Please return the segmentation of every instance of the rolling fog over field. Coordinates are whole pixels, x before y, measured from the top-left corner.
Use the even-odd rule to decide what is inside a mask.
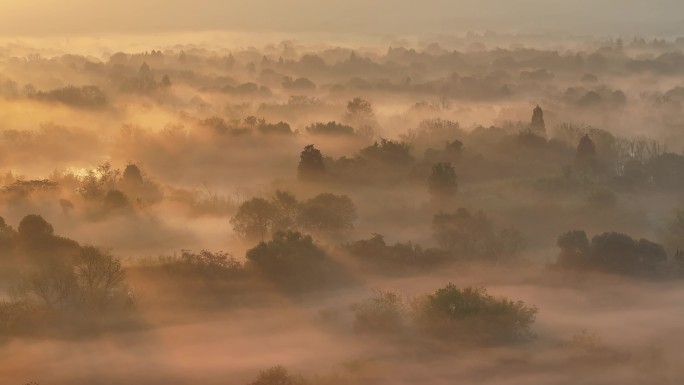
[[[414,2],[134,1],[107,2],[30,0],[0,4],[0,382],[19,385],[170,384],[336,385],[341,384],[681,384],[684,380],[681,346],[684,340],[684,34],[681,2],[441,1]]]

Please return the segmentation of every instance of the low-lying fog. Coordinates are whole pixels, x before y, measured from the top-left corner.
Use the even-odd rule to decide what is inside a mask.
[[[583,38],[489,33],[322,44],[310,39],[240,43],[208,33],[136,41],[122,36],[98,41],[75,37],[73,46],[39,38],[5,43],[0,49],[0,377],[3,384],[426,384],[681,384],[684,380],[682,365],[684,279],[684,99],[682,38]]]

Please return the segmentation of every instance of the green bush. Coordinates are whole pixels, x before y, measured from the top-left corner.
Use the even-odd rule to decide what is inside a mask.
[[[537,309],[520,301],[514,301],[504,298],[496,298],[488,294],[484,288],[468,287],[460,289],[451,283],[431,294],[415,301],[413,311],[416,323],[420,330],[432,336],[451,341],[473,341],[491,343],[511,342],[529,339],[532,335],[530,329],[535,320]]]

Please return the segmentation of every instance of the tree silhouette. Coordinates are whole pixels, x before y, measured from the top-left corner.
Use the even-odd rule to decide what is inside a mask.
[[[124,183],[130,186],[135,186],[137,187],[143,184],[143,178],[142,173],[140,169],[137,165],[133,164],[128,164],[125,169],[123,173],[122,178]]]
[[[258,239],[263,241],[270,232],[277,217],[277,208],[270,202],[262,198],[254,198],[243,203],[238,209],[237,213],[231,218],[231,222],[236,233],[244,238],[253,240]]]
[[[460,289],[451,283],[421,299],[415,304],[416,312],[415,316],[418,326],[427,333],[444,340],[477,340],[487,343],[501,343],[528,339],[533,336],[530,329],[536,318],[537,308],[526,304],[521,301],[515,301],[505,298],[497,298],[488,294],[484,287],[467,287]]]
[[[103,206],[105,211],[122,211],[130,207],[130,201],[126,195],[122,191],[114,189],[109,191],[104,197]]]
[[[578,230],[572,230],[558,237],[557,244],[561,250],[561,252],[558,258],[558,264],[564,267],[583,267],[586,263],[587,254],[590,246],[589,241],[585,232]]]
[[[326,173],[326,168],[323,159],[322,153],[311,144],[306,146],[300,155],[300,161],[298,167],[298,179],[304,181],[315,181],[323,179]]]
[[[469,257],[475,255],[480,255],[488,253],[489,247],[494,245],[495,241],[495,236],[493,226],[489,219],[480,211],[474,215],[464,208],[460,208],[452,213],[447,213],[441,212],[435,215],[433,219],[432,226],[434,236],[441,248],[454,253],[459,256]]]
[[[247,251],[246,256],[249,264],[265,274],[269,279],[285,288],[298,290],[325,286],[330,284],[340,277],[340,270],[331,261],[324,251],[315,244],[311,236],[295,232],[288,231],[275,233],[269,242],[261,242],[253,248]]]
[[[667,261],[667,253],[662,245],[644,239],[636,240],[625,234],[609,232],[594,236],[589,243],[585,231],[574,230],[559,236],[557,245],[562,249],[558,257],[557,264],[563,267],[593,269],[613,273],[641,276],[651,276],[657,273],[658,266]]]
[[[303,203],[300,208],[298,220],[300,225],[306,230],[316,234],[331,236],[336,235],[343,235],[353,229],[353,222],[356,218],[356,209],[353,203],[349,197],[345,195],[336,195],[328,193],[323,193]]]
[[[596,148],[594,143],[587,133],[580,140],[577,148],[575,160],[575,167],[581,171],[589,172],[587,171],[595,171],[597,167],[597,163]]]
[[[288,192],[278,190],[272,199],[272,203],[277,210],[277,215],[273,225],[273,231],[284,231],[293,230],[297,225],[297,216],[299,207],[299,203],[294,195]]]
[[[432,168],[432,172],[428,180],[429,190],[433,197],[438,198],[449,198],[454,196],[457,192],[458,187],[457,178],[454,167],[449,163],[437,163]]]
[[[546,128],[542,109],[538,104],[534,109],[531,121],[530,128],[531,133],[542,137],[546,137]]]
[[[51,224],[46,221],[41,215],[31,214],[24,217],[19,223],[18,230],[19,237],[27,241],[33,242],[34,241],[41,241],[47,238],[51,238],[54,234],[54,230]]]

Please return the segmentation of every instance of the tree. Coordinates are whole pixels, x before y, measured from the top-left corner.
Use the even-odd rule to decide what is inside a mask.
[[[130,207],[130,202],[128,198],[122,191],[114,189],[115,190],[111,190],[105,195],[103,203],[104,210],[108,212],[122,211]]]
[[[120,174],[120,170],[112,168],[109,162],[105,162],[97,167],[96,169],[88,170],[88,174],[83,179],[80,186],[78,188],[78,192],[85,198],[89,200],[99,199],[103,197],[107,191],[115,188],[117,182]]]
[[[3,217],[0,217],[0,258],[7,256],[12,250],[15,246],[16,238],[16,233],[11,226],[7,225]]]
[[[360,97],[356,97],[347,103],[347,113],[353,115],[372,115],[374,114],[372,106],[370,102]]]
[[[394,141],[382,138],[380,140],[375,142],[374,144],[363,149],[359,152],[359,156],[369,161],[378,163],[382,165],[396,167],[406,166],[414,162],[415,160],[410,152],[411,146],[404,142]]]
[[[324,251],[315,244],[311,236],[295,232],[288,231],[275,233],[269,242],[261,242],[255,247],[247,251],[246,256],[250,264],[255,267],[276,283],[286,288],[298,290],[324,286],[330,284],[340,275],[340,271],[334,267]]]
[[[665,227],[664,242],[670,250],[680,250],[684,245],[684,210],[680,209],[676,209],[672,214],[667,223]]]
[[[436,198],[451,198],[456,194],[458,189],[457,178],[454,167],[449,163],[438,163],[432,166],[432,172],[428,180],[429,192]]]
[[[582,267],[586,265],[590,245],[586,233],[580,230],[573,230],[559,236],[557,244],[561,250],[561,252],[558,258],[558,265],[565,267]]]
[[[29,258],[28,262],[39,263],[44,263],[54,261],[62,261],[66,263],[70,263],[78,252],[80,247],[78,243],[70,239],[54,235],[54,230],[52,225],[45,220],[41,215],[31,214],[24,217],[19,224],[17,234],[18,246],[22,251],[21,255]]]
[[[585,231],[574,230],[559,236],[558,245],[561,249],[558,259],[557,264],[562,267],[592,269],[606,272],[638,276],[652,276],[658,273],[658,267],[667,261],[667,254],[663,246],[645,239],[636,240],[625,234],[609,232],[594,236],[589,243]]]
[[[418,245],[410,242],[404,243],[397,243],[393,245],[387,245],[383,236],[379,234],[375,234],[369,239],[360,240],[343,245],[343,249],[347,252],[359,262],[382,274],[391,274],[399,272],[413,271],[419,269],[431,268],[443,265],[451,259],[446,251],[437,249],[424,249]]]
[[[34,295],[44,303],[48,308],[57,309],[76,308],[80,304],[78,296],[79,291],[78,282],[73,266],[63,261],[51,259],[46,261],[31,272],[23,285],[28,293]]]
[[[138,76],[142,79],[152,79],[153,75],[150,66],[145,62],[143,62],[139,69],[138,74]]]
[[[357,132],[367,136],[371,136],[374,130],[378,125],[371,103],[368,101],[359,97],[356,97],[348,102],[344,119],[347,123],[352,125],[355,127]]]
[[[78,261],[75,267],[76,278],[80,288],[82,299],[85,305],[93,309],[102,309],[107,307],[115,298],[117,289],[121,288],[126,276],[125,272],[119,259],[115,258],[110,254],[94,247],[88,246],[82,248]]]
[[[575,161],[575,165],[579,170],[584,171],[595,171],[597,167],[597,163],[596,148],[594,143],[587,133],[580,140],[576,152]]]
[[[231,218],[231,222],[236,233],[244,238],[251,240],[259,239],[263,241],[272,229],[273,225],[277,218],[277,210],[272,203],[262,198],[253,198],[241,204],[236,214]]]
[[[143,178],[142,173],[140,169],[137,165],[130,163],[132,164],[128,164],[124,170],[122,178],[123,183],[132,187],[140,187],[143,183]]]
[[[488,294],[485,288],[477,287],[468,287],[461,289],[450,283],[446,286],[425,297],[417,302],[415,318],[419,327],[427,333],[441,339],[455,341],[476,341],[492,343],[512,342],[529,339],[532,335],[530,329],[535,320],[537,311],[536,307],[527,305],[521,301],[514,301],[504,298],[496,298]]]
[[[354,128],[350,126],[339,123],[331,121],[327,123],[322,123],[318,122],[306,127],[306,131],[310,134],[317,135],[344,136],[351,136],[355,134]]]
[[[448,213],[440,212],[434,216],[432,224],[435,239],[442,248],[460,256],[470,257],[489,253],[496,240],[492,224],[486,216],[480,211],[474,215],[464,208],[460,208],[452,213]]]
[[[354,323],[354,327],[357,332],[390,333],[401,331],[404,326],[407,309],[399,295],[393,292],[375,290],[375,296],[352,306],[355,318]]]
[[[530,128],[531,133],[542,137],[546,137],[546,128],[542,109],[538,104],[534,109],[531,121]]]
[[[612,272],[625,273],[633,273],[638,269],[639,257],[639,253],[636,241],[628,235],[614,232],[599,234],[591,239],[590,258],[592,263],[600,269]]]
[[[24,217],[20,222],[18,228],[18,234],[21,239],[30,242],[41,242],[47,239],[52,238],[54,234],[54,230],[51,224],[46,221],[41,215],[31,214]]]
[[[356,218],[356,210],[355,206],[349,197],[345,195],[336,195],[329,193],[322,193],[302,204],[299,212],[298,221],[302,228],[315,234],[328,235],[326,236],[344,235],[353,229],[353,223]]]
[[[273,226],[274,231],[284,231],[293,230],[297,225],[297,218],[299,207],[299,203],[294,195],[285,191],[277,190],[274,197],[272,199],[272,203],[277,210],[277,215],[274,221]]]
[[[326,169],[323,158],[322,153],[312,145],[307,145],[301,153],[300,156],[300,161],[298,167],[298,179],[304,181],[317,181],[323,179],[326,173]]]
[[[167,88],[171,87],[172,83],[169,76],[164,74],[161,80],[161,85],[163,88]]]

